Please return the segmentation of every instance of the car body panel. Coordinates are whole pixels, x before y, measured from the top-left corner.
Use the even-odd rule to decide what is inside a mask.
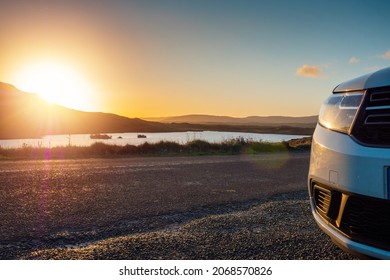
[[[344,92],[360,90],[382,87],[390,85],[390,66],[389,68],[385,68],[375,72],[361,76],[357,78],[344,82],[340,84],[335,88],[333,92]]]
[[[332,185],[341,191],[355,193],[383,199],[388,198],[387,189],[387,171],[386,167],[390,166],[390,149],[376,148],[363,146],[354,141],[350,136],[327,129],[318,124],[313,136],[311,157],[310,162],[309,176],[317,181]]]

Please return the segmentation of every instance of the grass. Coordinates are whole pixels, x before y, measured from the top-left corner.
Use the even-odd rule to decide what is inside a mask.
[[[194,140],[184,144],[179,144],[174,142],[164,141],[152,144],[146,143],[138,146],[132,145],[118,146],[120,145],[112,145],[98,142],[86,147],[70,146],[48,148],[38,147],[33,147],[26,145],[20,148],[0,148],[0,159],[4,160],[8,159],[12,160],[17,159],[62,159],[83,158],[106,157],[152,156],[205,155],[226,155],[249,154],[297,151],[310,150],[311,138],[309,138],[297,139],[279,143],[260,142],[238,138],[218,143],[211,143],[201,140]]]

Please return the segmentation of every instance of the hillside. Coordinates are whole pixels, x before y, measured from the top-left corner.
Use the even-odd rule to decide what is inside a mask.
[[[298,118],[288,117],[255,117],[239,118],[197,115],[191,115],[179,117],[159,118],[144,120],[137,118],[129,118],[109,113],[91,112],[85,112],[66,108],[58,105],[47,103],[34,94],[24,92],[19,90],[12,85],[0,82],[0,139],[23,138],[34,138],[49,134],[80,134],[103,133],[140,132],[169,132],[192,131],[228,131],[266,133],[309,135],[313,132],[317,117],[302,117]]]
[[[199,115],[198,115],[186,115],[182,116],[178,116],[157,118],[143,118],[146,120],[155,121],[165,123],[177,123],[200,124],[211,124],[242,125],[282,125],[305,126],[311,126],[317,122],[318,116],[293,117],[279,116],[268,116],[264,117],[256,116],[252,116],[241,118],[237,118],[226,116]]]
[[[158,132],[181,131],[180,128],[174,128],[169,125],[155,122],[150,122],[135,118],[134,119],[108,113],[88,112],[84,112],[70,109],[57,105],[48,103],[33,94],[23,92],[8,84],[0,83],[0,139],[19,138],[33,138],[48,134],[63,134],[96,133],[135,132]]]

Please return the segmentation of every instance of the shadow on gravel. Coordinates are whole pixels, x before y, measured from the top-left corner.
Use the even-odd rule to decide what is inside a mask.
[[[34,246],[17,249],[10,258],[33,259],[149,259],[296,259],[353,259],[353,257],[345,253],[332,244],[328,237],[317,228],[311,214],[306,190],[274,196],[266,200],[216,206],[209,208],[201,208],[185,213],[177,213],[132,221],[125,221],[109,227],[93,229],[89,231],[71,232],[64,232],[48,237],[46,248],[37,251]],[[9,252],[17,248],[9,248]]]

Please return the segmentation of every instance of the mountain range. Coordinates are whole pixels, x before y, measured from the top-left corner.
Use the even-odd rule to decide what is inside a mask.
[[[293,126],[297,125],[301,126],[306,124],[311,125],[317,122],[318,116],[293,117],[281,116],[251,116],[240,118],[238,118],[227,116],[201,115],[193,114],[195,115],[185,115],[181,116],[145,118],[143,119],[150,121],[154,121],[164,123],[179,123],[202,124],[218,124],[235,125],[239,124],[244,125],[293,125]]]
[[[34,94],[24,92],[9,84],[0,82],[0,139],[21,138],[33,138],[51,134],[81,134],[104,133],[141,132],[174,132],[208,130],[231,131],[240,131],[266,133],[311,134],[317,120],[317,116],[303,117],[255,117],[239,118],[202,115],[191,115],[174,117],[141,119],[137,118],[129,118],[110,113],[92,112],[86,112],[70,109],[59,105],[48,103]]]

